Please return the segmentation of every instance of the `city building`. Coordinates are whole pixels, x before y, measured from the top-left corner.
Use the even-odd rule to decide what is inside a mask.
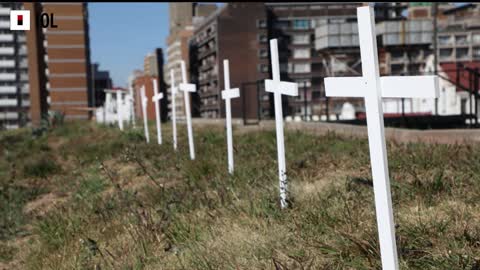
[[[156,51],[151,53],[147,54],[144,59],[144,71],[146,75],[154,76],[158,76],[159,75],[158,64],[159,61],[158,60]]]
[[[88,21],[87,3],[63,3],[37,2],[32,4],[32,18],[37,18],[42,12],[54,14],[56,27],[42,28],[33,24],[36,20],[32,19],[32,29],[41,29],[42,34],[27,36],[28,51],[37,49],[36,46],[43,45],[42,54],[38,58],[39,64],[38,77],[42,77],[44,72],[46,75],[46,86],[41,81],[30,81],[30,84],[38,84],[40,88],[46,87],[48,94],[47,101],[50,111],[56,111],[65,114],[65,120],[82,119],[87,120],[92,115],[88,107],[94,105],[94,97],[91,77]]]
[[[171,117],[171,92],[170,71],[174,70],[174,79],[177,86],[182,80],[180,65],[181,60],[186,62],[187,78],[190,77],[189,70],[189,51],[188,42],[193,33],[193,23],[202,20],[217,9],[216,4],[209,4],[186,2],[179,2],[177,3],[169,3],[170,12],[169,23],[169,35],[167,38],[166,63],[163,69],[164,77],[167,84],[167,94],[165,100],[168,101],[168,117]],[[176,115],[179,120],[185,119],[185,111],[184,107],[183,94],[179,93],[176,97]],[[198,107],[194,106],[199,102],[192,102],[192,116],[197,115]],[[192,100],[199,96],[194,94]]]
[[[190,47],[191,78],[197,83],[199,88],[201,116],[211,118],[224,117],[224,110],[220,92],[223,88],[223,59],[229,59],[230,65],[231,86],[241,88],[241,98],[232,100],[232,116],[247,118],[268,118],[273,117],[272,95],[264,90],[263,79],[271,78],[270,63],[269,39],[278,38],[281,79],[299,83],[299,97],[283,97],[284,115],[311,115],[316,111],[321,111],[323,77],[325,76],[324,65],[324,57],[315,48],[315,26],[329,23],[334,23],[339,20],[356,19],[356,8],[362,3],[308,3],[304,2],[278,3],[270,2],[268,3],[229,3],[199,24],[195,24],[195,28]]]
[[[105,102],[105,89],[112,89],[113,86],[109,71],[99,69],[99,63],[95,63],[90,66],[91,73],[92,71],[93,87],[93,91],[94,95],[93,100],[93,106],[96,107],[102,106]]]
[[[24,126],[37,116],[32,115],[32,110],[31,99],[35,98],[35,94],[31,94],[29,83],[29,62],[27,56],[27,44],[25,31],[10,31],[10,10],[24,9],[22,3],[0,3],[0,129],[12,129]],[[40,111],[40,104],[35,103],[38,107],[32,109],[37,109],[38,119],[40,118],[40,114],[46,111]]]
[[[147,75],[142,73],[141,75],[136,77],[133,82],[134,99],[136,100],[135,105],[134,103],[135,109],[135,114],[138,119],[143,119],[143,115],[141,97],[141,88],[145,86],[145,94],[148,100],[147,107],[147,119],[150,120],[155,121],[156,117],[155,107],[152,101],[152,97],[154,96],[154,92],[153,85],[155,77]]]
[[[167,98],[167,86],[165,82],[163,72],[158,72],[163,70],[164,63],[163,52],[162,48],[157,48],[154,52],[147,54],[144,59],[144,67],[143,76],[145,76],[147,81],[150,79],[152,83],[157,83],[157,88],[160,93],[163,93],[164,97],[160,101],[160,115],[162,123],[168,120],[169,105],[169,101]]]

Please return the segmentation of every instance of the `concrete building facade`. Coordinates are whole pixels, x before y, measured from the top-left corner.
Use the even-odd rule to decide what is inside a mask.
[[[320,111],[325,64],[323,55],[315,50],[315,26],[324,23],[333,23],[337,20],[356,17],[356,8],[362,3],[307,3],[303,2],[289,3],[271,3],[229,3],[201,23],[196,25],[191,44],[191,63],[192,79],[196,80],[199,88],[201,116],[211,118],[224,117],[224,110],[220,92],[223,88],[223,59],[230,59],[231,86],[241,87],[241,98],[232,101],[232,117],[258,118],[268,118],[273,117],[272,95],[264,91],[263,80],[271,77],[270,62],[269,40],[277,37],[279,44],[280,70],[282,80],[297,82],[299,86],[299,97],[283,97],[284,115],[310,115],[315,111]]]
[[[10,10],[25,9],[21,3],[0,3],[0,129],[12,129],[24,126],[30,122],[36,115],[32,116],[31,107],[31,101],[32,97],[30,93],[29,78],[29,65],[27,55],[27,50],[26,31],[10,31]]]
[[[189,2],[184,2],[182,3],[169,3],[170,14],[169,25],[170,31],[166,41],[167,45],[166,56],[166,64],[164,65],[163,72],[164,78],[167,85],[167,90],[166,101],[168,101],[168,117],[171,118],[171,101],[172,97],[171,92],[170,71],[173,70],[175,83],[178,85],[182,79],[180,65],[180,61],[185,61],[187,70],[187,77],[190,77],[189,70],[189,40],[193,33],[193,23],[200,21],[217,9],[215,4],[200,4]],[[177,119],[184,120],[185,114],[183,94],[179,92],[176,97],[176,111]],[[198,107],[192,107],[192,109],[198,111]],[[197,103],[192,102],[192,106]],[[192,95],[194,99],[196,95]],[[196,113],[191,114],[196,116]]]

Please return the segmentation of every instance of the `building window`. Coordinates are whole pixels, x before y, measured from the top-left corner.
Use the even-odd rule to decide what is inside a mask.
[[[298,20],[294,20],[294,23],[293,28],[296,29],[309,29],[310,27],[310,20],[304,19],[296,19]]]
[[[301,59],[310,58],[310,49],[306,48],[304,49],[294,49],[293,58],[297,59]]]
[[[309,44],[310,42],[310,35],[308,34],[296,34],[294,35],[293,36],[293,44]]]
[[[268,58],[268,53],[267,49],[260,49],[259,52],[259,57],[262,58]]]
[[[464,45],[468,43],[467,35],[456,35],[455,38],[455,43],[458,45]]]
[[[267,35],[263,34],[260,34],[258,37],[259,42],[262,43],[268,43],[268,39]]]
[[[306,87],[311,87],[311,80],[309,79],[298,79],[300,80],[296,80],[296,84],[297,83],[299,88]]]
[[[274,23],[274,28],[281,29],[286,29],[290,26],[290,22],[287,20],[279,20]]]
[[[289,67],[288,63],[280,63],[279,67],[280,71],[281,72],[285,73],[289,72]]]
[[[404,70],[404,65],[402,64],[392,64],[391,67],[391,73],[394,74],[402,74]]]
[[[472,35],[472,41],[475,45],[476,44],[480,43],[480,33],[475,33],[473,34]]]
[[[307,73],[311,72],[311,68],[310,63],[295,63],[293,67],[294,70],[292,71],[295,73]]]
[[[439,36],[438,39],[439,44],[442,45],[449,45],[451,42],[451,37],[449,36]]]
[[[313,91],[312,94],[312,100],[317,100],[321,98],[321,92],[319,91]]]
[[[259,67],[260,72],[265,73],[269,72],[269,66],[266,64],[260,64]]]
[[[468,48],[457,48],[456,51],[456,58],[461,59],[468,58],[468,54],[469,52]]]
[[[261,29],[267,28],[267,21],[264,19],[258,19],[257,22],[257,27]]]
[[[480,47],[473,47],[473,51],[472,52],[473,58],[478,59],[480,59]]]
[[[442,59],[446,59],[451,58],[453,50],[451,49],[440,49],[439,54],[440,58]]]

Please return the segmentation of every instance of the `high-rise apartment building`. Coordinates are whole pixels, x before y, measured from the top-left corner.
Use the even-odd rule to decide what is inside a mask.
[[[147,54],[144,59],[144,70],[145,74],[152,76],[158,76],[159,74],[158,58],[156,52],[152,52],[152,53]]]
[[[200,21],[205,17],[212,13],[217,8],[215,4],[200,4],[189,2],[184,2],[182,3],[169,3],[170,13],[169,26],[170,32],[167,38],[166,63],[164,66],[163,70],[165,81],[168,84],[166,100],[168,102],[169,118],[172,110],[171,106],[170,71],[173,70],[175,83],[178,85],[182,79],[180,65],[180,61],[185,61],[187,70],[187,77],[189,77],[189,57],[188,42],[193,33],[193,21]],[[179,93],[176,97],[176,113],[178,119],[183,119],[185,115],[184,112],[184,107],[183,94]],[[199,108],[192,107],[194,113]],[[192,95],[194,99],[196,95]]]
[[[232,100],[232,117],[265,118],[273,117],[272,95],[264,90],[263,79],[271,78],[269,40],[274,38],[278,39],[281,80],[297,82],[299,86],[299,97],[283,97],[285,115],[303,115],[322,110],[319,106],[322,95],[325,59],[324,55],[315,50],[315,27],[318,25],[356,19],[356,8],[362,3],[285,3],[238,3],[229,3],[201,23],[195,25],[194,35],[191,40],[191,63],[192,79],[196,80],[199,88],[201,117],[213,118],[225,116],[220,92],[223,88],[223,59],[230,59],[231,86],[241,87],[241,98]]]
[[[37,125],[46,117],[48,111],[57,111],[65,114],[65,119],[89,119],[89,111],[87,107],[95,105],[95,96],[93,92],[90,62],[87,4],[83,3],[7,3],[0,3],[0,126],[7,128],[16,128],[30,123]],[[10,11],[16,9],[25,9],[30,11],[30,31],[13,31],[9,30],[10,23],[9,19]],[[38,19],[42,13],[52,14],[54,18],[49,27],[43,29],[39,24]]]
[[[28,75],[29,69],[27,54],[26,35],[26,31],[10,31],[10,10],[24,9],[22,3],[0,3],[0,129],[4,128],[7,129],[17,128],[25,125],[32,120],[32,116],[30,111],[31,103],[31,99]]]
[[[89,35],[87,3],[70,3],[44,2],[40,4],[43,12],[54,14],[55,22],[58,26],[57,28],[48,28],[44,30],[43,41],[45,48],[45,55],[47,79],[47,90],[49,93],[49,101],[50,110],[63,112],[66,119],[89,119],[89,112],[85,110],[88,106],[93,104],[92,85],[90,65]]]

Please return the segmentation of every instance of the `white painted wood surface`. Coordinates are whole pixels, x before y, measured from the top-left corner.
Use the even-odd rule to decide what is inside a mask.
[[[119,89],[117,92],[116,90],[116,95],[117,113],[117,119],[120,130],[124,131],[123,114],[123,110],[124,110],[123,106],[122,102],[123,103],[122,93]]]
[[[172,97],[172,124],[173,146],[174,150],[177,150],[177,138],[176,119],[176,100],[177,88],[175,84],[174,73],[174,72],[173,68],[170,72],[171,91]]]
[[[279,187],[280,189],[280,200],[281,208],[285,208],[288,206],[287,199],[287,188],[288,190],[287,180],[285,155],[284,140],[283,120],[282,99],[282,95],[297,96],[298,94],[298,85],[295,83],[280,81],[279,61],[277,39],[270,40],[271,59],[273,80],[265,80],[265,91],[274,93],[275,118],[278,161]]]
[[[367,119],[367,125],[372,175],[374,184],[375,204],[381,254],[382,266],[384,270],[395,270],[399,269],[392,205],[384,125],[382,105],[382,97],[388,97],[401,98],[405,97],[414,98],[438,98],[438,78],[434,76],[428,76],[380,77],[375,29],[374,12],[372,7],[367,6],[357,8],[358,25],[363,77],[353,77],[325,78],[326,96],[359,97],[364,97]]]
[[[225,101],[226,122],[227,140],[227,145],[228,167],[229,174],[233,174],[234,170],[233,144],[232,132],[231,107],[231,99],[236,98],[240,96],[240,92],[238,88],[230,89],[230,80],[229,63],[228,59],[223,61],[224,69],[224,80],[225,90],[221,91],[222,97]]]
[[[179,89],[184,92],[185,111],[187,123],[187,127],[189,144],[190,157],[192,161],[193,160],[195,159],[195,154],[193,134],[192,127],[191,111],[190,106],[190,92],[195,92],[196,90],[196,85],[187,83],[186,69],[185,62],[181,60],[182,82],[179,86]]]
[[[141,89],[141,96],[142,108],[144,124],[144,131],[147,144],[148,143],[150,142],[148,125],[147,112],[148,99],[146,96],[145,90],[145,86],[142,86]]]
[[[155,106],[156,119],[157,139],[159,145],[163,144],[162,143],[161,123],[160,112],[159,102],[163,97],[163,93],[159,93],[158,89],[157,80],[155,79],[153,79],[153,83],[154,95],[152,98],[152,102],[154,102]]]

